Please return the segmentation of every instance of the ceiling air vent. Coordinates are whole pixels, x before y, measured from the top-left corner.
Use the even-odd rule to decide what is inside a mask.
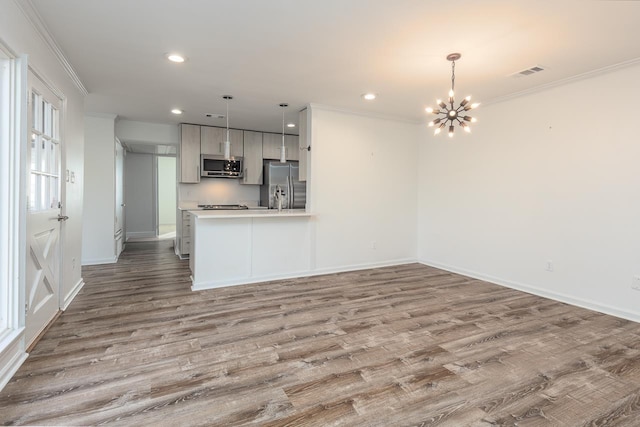
[[[207,113],[204,115],[208,118],[213,118],[222,119],[226,117],[224,114]]]
[[[511,76],[516,77],[528,76],[539,72],[544,71],[544,67],[537,65],[524,70],[522,70],[511,75]]]

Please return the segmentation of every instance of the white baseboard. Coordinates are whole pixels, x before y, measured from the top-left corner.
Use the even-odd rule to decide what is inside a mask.
[[[109,258],[95,259],[86,260],[82,260],[82,266],[94,265],[107,264],[112,264],[117,262],[117,257],[113,257]]]
[[[71,291],[65,298],[62,309],[64,312],[68,307],[69,305],[73,300],[85,284],[82,278],[80,278],[80,279],[75,285]]]
[[[128,240],[131,238],[152,238],[156,237],[156,232],[154,231],[145,231],[141,232],[127,232],[126,235],[126,240]]]
[[[0,342],[0,391],[8,383],[28,357],[28,353],[25,352],[24,333],[24,327],[4,337]]]
[[[640,312],[635,312],[617,308],[590,300],[581,298],[566,294],[549,291],[535,286],[503,279],[474,271],[429,260],[420,260],[419,262],[425,265],[456,273],[502,286],[536,295],[572,305],[640,323]]]
[[[414,263],[418,261],[415,259],[400,259],[388,261],[358,264],[344,266],[331,267],[312,270],[307,270],[283,274],[258,276],[254,277],[194,283],[191,288],[193,291],[197,291],[224,287],[258,283],[271,281],[314,276],[377,268]]]

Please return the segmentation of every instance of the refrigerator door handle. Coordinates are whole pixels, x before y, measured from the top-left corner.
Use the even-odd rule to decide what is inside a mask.
[[[290,175],[288,178],[289,196],[289,202],[288,209],[292,209],[294,205],[293,204],[294,200],[293,187],[293,179]]]

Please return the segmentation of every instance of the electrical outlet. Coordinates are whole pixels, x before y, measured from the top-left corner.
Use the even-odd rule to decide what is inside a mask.
[[[640,291],[640,275],[635,275],[632,279],[632,283],[631,287],[632,289]]]
[[[547,260],[546,263],[545,270],[551,272],[555,271],[554,270],[553,261],[549,260]]]
[[[75,270],[76,263],[76,259],[74,258],[73,257],[71,262],[72,266],[72,269]]]

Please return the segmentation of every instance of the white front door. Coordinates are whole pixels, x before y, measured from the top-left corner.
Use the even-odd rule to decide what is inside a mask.
[[[28,195],[26,258],[26,327],[25,336],[28,346],[32,343],[56,315],[60,306],[60,287],[61,257],[60,238],[61,219],[60,191],[61,187],[60,176],[61,165],[60,116],[61,100],[51,92],[37,76],[29,72],[29,140],[27,157],[29,162],[27,181]]]

